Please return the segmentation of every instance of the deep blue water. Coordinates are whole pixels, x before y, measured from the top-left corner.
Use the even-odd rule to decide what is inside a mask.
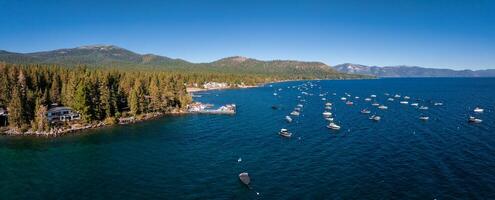
[[[0,199],[250,199],[486,199],[495,199],[495,78],[428,78],[423,79],[398,79],[323,81],[312,81],[316,86],[308,90],[313,96],[302,96],[306,100],[301,116],[296,118],[293,123],[287,124],[284,119],[297,104],[300,91],[286,87],[300,85],[306,82],[285,82],[259,88],[205,92],[196,100],[216,104],[237,103],[238,113],[234,116],[210,115],[194,115],[167,117],[157,120],[130,125],[111,127],[58,138],[24,138],[0,137]],[[328,92],[327,98],[334,103],[333,110],[336,122],[343,127],[340,131],[329,131],[323,118],[324,102],[317,94]],[[410,103],[417,100],[422,104],[431,108],[423,112],[411,106],[388,101],[384,93],[407,95],[411,97]],[[480,124],[467,124],[467,118],[476,106],[484,107],[485,113],[476,115],[484,121]],[[238,181],[238,173],[248,171],[252,179],[252,190],[244,186]],[[378,110],[363,99],[376,93],[378,102],[388,106],[388,110]],[[364,107],[383,117],[380,122],[373,122],[359,112]],[[350,107],[338,99],[346,93],[361,97]],[[280,128],[287,128],[295,134],[290,140],[276,135]],[[430,121],[424,122],[417,118],[422,114],[430,116]],[[277,88],[282,88],[278,96],[271,95]],[[444,106],[433,106],[432,102],[443,102]],[[280,110],[272,110],[271,105],[280,105]],[[240,156],[243,162],[236,162]]]

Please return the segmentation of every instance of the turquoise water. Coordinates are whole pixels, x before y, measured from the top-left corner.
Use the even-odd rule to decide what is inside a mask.
[[[234,116],[212,115],[194,115],[169,117],[137,124],[105,128],[58,138],[24,138],[0,137],[0,199],[231,199],[445,199],[495,199],[495,78],[433,78],[428,79],[391,79],[336,81],[312,81],[316,86],[307,90],[314,96],[302,96],[306,100],[301,117],[295,117],[293,123],[287,124],[284,119],[298,103],[297,97],[301,91],[286,88],[299,85],[306,82],[287,82],[259,88],[205,92],[197,100],[218,105],[236,102],[239,112]],[[331,131],[325,127],[326,123],[322,116],[324,102],[317,94],[328,92],[327,98],[334,103],[333,110],[336,122],[343,127],[340,131]],[[407,95],[411,97],[410,102],[418,100],[421,105],[427,105],[429,110],[421,111],[409,105],[401,105],[398,101],[388,102],[384,93]],[[485,113],[474,115],[484,120],[481,124],[467,124],[467,118],[476,106],[484,107]],[[376,93],[378,102],[388,106],[388,110],[378,110],[363,99]],[[381,122],[373,122],[358,111],[366,107],[382,117]],[[252,180],[252,188],[245,187],[238,181],[238,173],[248,171]],[[361,99],[352,99],[356,105],[350,106],[339,100],[346,92]],[[287,128],[295,134],[290,140],[276,135],[280,128]],[[425,114],[431,118],[424,123],[417,118]],[[444,106],[434,106],[432,102],[443,102]],[[277,88],[282,88],[276,96],[271,95]],[[281,109],[273,110],[271,105],[279,105]]]

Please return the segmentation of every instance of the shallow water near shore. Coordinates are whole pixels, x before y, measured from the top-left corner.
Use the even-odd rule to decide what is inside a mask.
[[[293,87],[307,82],[301,81],[277,83],[257,88],[200,92],[196,100],[217,105],[237,103],[237,115],[189,115],[171,116],[135,124],[103,128],[56,138],[14,137],[0,136],[0,199],[189,199],[428,199],[495,199],[495,78],[416,78],[408,79],[348,80],[342,81],[312,81],[316,86],[306,91],[314,96],[305,96]],[[334,104],[332,110],[335,120],[343,128],[338,131],[329,130],[323,117],[324,103],[318,95],[328,91],[327,99]],[[400,105],[398,99],[390,103],[384,93],[406,95],[411,97],[410,102],[417,102],[430,108],[422,111],[409,105]],[[306,100],[300,116],[289,125],[284,119],[299,102],[297,95]],[[371,94],[377,94],[376,101],[387,106],[389,110],[379,110],[363,100]],[[359,111],[366,107],[383,118],[380,122],[373,122]],[[239,183],[238,174],[246,170],[251,177],[251,189]],[[280,128],[288,128],[294,135],[290,140],[276,135]],[[339,99],[347,92],[355,105],[349,106]],[[479,124],[466,123],[469,114],[484,120]],[[485,109],[483,115],[472,112],[477,105]],[[418,120],[419,115],[426,115],[431,118],[427,121]],[[433,102],[443,102],[444,106],[434,106]],[[271,109],[272,105],[277,105],[280,109]]]

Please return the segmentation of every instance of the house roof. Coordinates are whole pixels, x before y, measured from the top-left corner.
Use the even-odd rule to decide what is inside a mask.
[[[48,112],[59,112],[61,111],[68,110],[72,111],[73,109],[69,107],[55,107],[50,109],[49,108]]]

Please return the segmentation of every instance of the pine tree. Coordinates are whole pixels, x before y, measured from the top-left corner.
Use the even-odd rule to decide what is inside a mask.
[[[128,103],[129,103],[130,113],[135,116],[139,114],[140,114],[140,108],[139,110],[140,105],[139,104],[138,93],[135,88],[133,88],[130,93]]]
[[[54,75],[52,79],[51,87],[49,93],[50,95],[50,99],[51,103],[61,104],[61,83],[60,76],[56,75]]]
[[[81,117],[85,122],[89,122],[93,119],[91,111],[91,104],[89,95],[89,91],[87,83],[85,81],[81,81],[77,86],[76,93],[75,91],[73,102],[73,108],[80,113]]]
[[[49,128],[49,123],[47,117],[47,108],[46,106],[42,104],[42,100],[39,97],[36,101],[35,112],[35,117],[33,122],[32,125],[33,130],[38,131],[49,131],[50,127]]]
[[[161,100],[161,92],[159,86],[158,80],[156,76],[153,76],[153,77],[150,82],[149,90],[151,100],[150,98],[150,100],[149,109],[152,111],[156,111],[160,110],[162,101]]]
[[[18,129],[22,127],[22,124],[23,126],[25,122],[24,113],[24,105],[23,107],[24,102],[22,97],[21,96],[21,92],[19,87],[14,85],[11,96],[12,97],[8,105],[8,110],[9,114],[8,121],[9,119],[9,124],[12,128],[16,128]]]

